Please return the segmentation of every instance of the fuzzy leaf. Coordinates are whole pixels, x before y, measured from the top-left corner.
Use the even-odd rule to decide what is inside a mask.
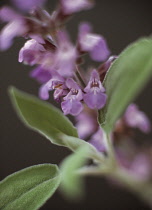
[[[63,135],[62,137],[61,137],[67,146],[69,148],[73,151],[76,151],[81,148],[84,147],[88,149],[88,152],[86,153],[88,158],[90,158],[94,159],[99,162],[102,163],[103,163],[105,159],[104,155],[100,152],[98,152],[96,148],[87,142],[81,139],[75,137]]]
[[[80,176],[77,172],[78,169],[82,166],[83,166],[86,161],[86,157],[88,152],[88,147],[84,147],[84,146],[80,148],[74,154],[70,155],[62,162],[61,167],[62,174],[61,187],[63,194],[69,198],[74,199],[81,198],[81,197],[83,194],[84,187],[83,184],[82,176]]]
[[[65,144],[60,137],[63,134],[77,137],[77,131],[76,129],[68,119],[68,118],[63,115],[60,111],[50,104],[46,102],[42,101],[35,97],[23,92],[16,89],[16,88],[12,87],[11,89],[10,87],[10,92],[13,104],[19,116],[26,125],[36,131],[37,131],[42,134],[52,142],[52,143],[65,146]]]
[[[0,209],[3,210],[22,210],[20,209],[29,210],[33,210],[37,209],[43,205],[46,201],[46,200],[50,198],[55,191],[59,185],[60,181],[60,174],[57,166],[56,165],[46,164],[41,164],[43,165],[38,165],[30,167],[27,168],[17,172],[7,177],[2,181],[0,183]]]
[[[90,158],[94,158],[99,161],[101,162],[103,159],[103,155],[96,150],[93,146],[81,139],[77,138],[77,134],[76,129],[71,123],[61,112],[51,105],[36,98],[30,95],[18,90],[15,88],[11,88],[10,91],[12,98],[13,103],[15,106],[17,112],[21,118],[24,123],[29,127],[39,132],[49,139],[52,143],[68,147],[70,150],[74,151],[83,146],[88,146],[90,153],[89,151]]]
[[[106,106],[101,110],[99,112],[99,122],[106,132],[110,132],[113,128],[114,125],[117,120],[123,113],[131,101],[133,101],[137,95],[143,87],[151,77],[152,73],[152,38],[148,38],[146,39],[142,39],[132,44],[125,50],[121,53],[119,57],[113,64],[107,73],[106,77],[103,84],[104,84],[108,98]]]

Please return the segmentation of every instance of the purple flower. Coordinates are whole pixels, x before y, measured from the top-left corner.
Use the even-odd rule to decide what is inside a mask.
[[[93,135],[89,141],[89,143],[93,145],[99,152],[105,152],[106,151],[106,147],[104,139],[104,133],[102,132],[104,132],[100,126],[98,130],[94,135]]]
[[[81,23],[79,29],[79,36],[78,40],[79,46],[81,51],[85,52],[89,52],[91,58],[95,61],[104,61],[109,57],[110,53],[109,49],[108,48],[105,39],[101,36],[90,32],[92,31],[91,26],[87,23]]]
[[[47,82],[51,79],[52,76],[50,71],[47,69],[43,68],[43,66],[39,65],[41,66],[38,66],[33,70],[30,72],[30,77],[31,77],[35,79],[40,83],[43,84]]]
[[[65,88],[68,88],[64,85],[66,84],[60,84],[56,86],[55,85],[55,90],[53,96],[55,101],[56,100],[58,102],[60,102],[64,99],[62,98],[68,94],[68,90]]]
[[[56,48],[53,50],[47,50],[42,59],[41,58],[41,63],[42,63],[44,67],[48,69],[51,68],[51,70],[58,71],[59,74],[65,77],[72,76],[73,76],[74,71],[75,69],[75,65],[77,57],[77,51],[75,47],[70,41],[68,35],[65,31],[58,31],[56,44]]]
[[[71,43],[67,33],[64,31],[59,31],[58,34],[58,42],[57,49],[55,53],[55,61],[54,66],[59,72],[62,76],[72,76],[75,68],[75,64],[77,57],[77,51],[75,47],[75,46],[71,45],[73,44]]]
[[[7,7],[5,7],[0,10],[0,19],[4,22],[10,22],[1,30],[0,37],[0,50],[6,50],[12,45],[13,41],[14,38],[18,36],[22,36],[26,34],[28,30],[25,19],[21,16],[14,12],[14,11]]]
[[[82,103],[80,102],[83,98],[83,94],[82,91],[78,85],[73,79],[69,78],[68,78],[66,82],[66,86],[70,89],[69,93],[63,98],[64,100],[61,104],[62,109],[65,115],[70,114],[74,116],[77,116],[82,111],[83,107]]]
[[[3,22],[8,22],[13,20],[16,19],[20,18],[20,14],[19,16],[15,11],[10,8],[6,6],[4,8],[3,6],[0,10],[0,20]]]
[[[64,78],[59,74],[55,71],[52,71],[51,74],[52,77],[46,84],[42,85],[39,91],[39,97],[44,100],[50,99],[49,98],[49,91],[54,90],[52,89],[58,88],[62,89],[64,88],[63,84],[64,86]],[[55,95],[56,100],[57,98],[61,96],[61,90],[59,94],[58,92],[58,97]]]
[[[46,44],[45,43],[44,39],[42,43],[37,42],[35,39],[30,39],[32,40],[28,40],[21,49],[19,53],[19,62],[24,62],[24,64],[26,64],[31,65],[31,66],[36,64],[39,63],[41,58],[46,50],[45,49],[42,44]]]
[[[97,70],[98,70],[100,76],[100,80],[103,81],[108,70],[112,64],[115,60],[116,58],[117,60],[118,56],[110,56],[107,61],[103,63],[99,66]]]
[[[89,0],[74,0],[76,1],[72,0],[60,0],[61,4],[61,6],[63,13],[67,15],[70,14],[81,11],[81,10],[85,10],[90,9],[92,8],[94,4]]]
[[[84,100],[86,104],[87,104],[89,108],[94,109],[100,109],[104,107],[105,106],[107,97],[105,93],[104,94],[105,90],[101,83],[98,72],[96,70],[92,70],[94,71],[92,72],[90,80],[88,84],[84,90],[87,93],[85,94],[84,95]]]
[[[46,1],[47,0],[11,0],[12,2],[12,4],[13,2],[15,6],[23,11],[28,11],[33,9],[37,7],[42,7]]]
[[[144,153],[140,153],[136,155],[136,156],[131,163],[129,170],[132,173],[139,178],[143,180],[148,180],[146,179],[150,178],[151,174],[151,169],[152,169],[150,160]]]
[[[79,136],[81,139],[85,139],[86,138],[96,131],[98,127],[96,112],[94,110],[85,110],[79,114],[76,118],[77,121],[76,126],[76,127],[78,131]],[[86,109],[86,107],[84,108]]]
[[[142,131],[146,133],[150,132],[151,129],[151,125],[149,120],[147,116],[146,116],[144,112],[140,111],[138,108],[135,104],[131,104],[127,109],[124,116],[125,122],[126,122],[128,126],[135,128],[139,128]]]

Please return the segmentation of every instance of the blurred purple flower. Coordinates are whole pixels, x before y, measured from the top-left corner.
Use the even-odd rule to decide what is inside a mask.
[[[90,137],[89,143],[93,145],[99,152],[105,152],[106,151],[106,147],[104,139],[104,133],[102,132],[104,132],[100,126],[98,130],[91,138]]]
[[[1,8],[0,11],[0,21],[4,22],[8,22],[14,20],[15,19],[19,19],[20,17],[20,15],[15,12],[15,11],[10,8],[6,6],[5,6]]]
[[[81,23],[79,27],[79,35],[78,40],[79,46],[81,51],[85,52],[89,52],[91,58],[95,61],[104,61],[109,57],[110,53],[110,52],[106,43],[105,39],[101,36],[97,34],[92,33],[91,30],[92,32],[91,26],[87,23]]]
[[[55,53],[55,67],[59,72],[62,76],[72,76],[75,68],[75,64],[77,57],[77,51],[75,47],[70,41],[68,34],[67,35],[66,31],[59,31],[58,34],[57,39],[58,37],[58,42],[57,49]]]
[[[44,67],[45,68],[50,69],[55,71],[59,71],[57,72],[64,77],[73,76],[74,71],[75,69],[75,65],[77,57],[77,51],[74,45],[71,43],[67,33],[64,31],[58,31],[57,36],[56,45],[55,49],[52,50],[52,49],[47,50],[40,62],[41,62]]]
[[[26,34],[28,30],[28,25],[27,27],[26,22],[24,18],[16,13],[14,11],[7,7],[2,7],[4,8],[0,9],[0,17],[1,21],[6,22],[10,22],[1,30],[0,37],[0,50],[6,50],[12,45],[13,41],[14,38],[18,36],[22,36]]]
[[[78,85],[73,79],[69,78],[66,81],[66,85],[70,90],[70,92],[63,98],[64,100],[61,104],[62,109],[65,115],[70,114],[74,116],[76,116],[83,110],[83,106],[81,102],[79,102],[83,99],[83,95],[82,91]]]
[[[14,5],[18,8],[23,11],[28,11],[36,8],[37,7],[41,7],[45,4],[46,0],[11,0]]]
[[[91,9],[92,8],[94,4],[89,0],[74,0],[76,1],[72,0],[60,0],[61,4],[61,8],[63,13],[67,15],[77,12],[82,11],[80,10],[84,10]]]
[[[133,161],[132,162],[130,166],[129,171],[134,174],[139,178],[143,180],[148,180],[146,179],[150,178],[151,174],[151,169],[152,169],[150,161],[148,157],[149,156],[147,156],[143,153],[144,154],[140,153],[142,154],[137,154]]]
[[[98,126],[97,119],[96,121],[97,117],[95,113],[91,113],[90,110],[87,112],[85,110],[82,112],[77,116],[76,115],[77,124],[76,122],[76,127],[78,131],[79,137],[83,139],[87,138],[89,136],[97,130]],[[94,111],[93,109],[92,111]]]
[[[36,64],[39,63],[40,59],[45,51],[46,51],[43,45],[41,45],[45,43],[44,39],[42,43],[37,42],[35,39],[30,39],[32,40],[28,40],[21,49],[19,53],[19,62],[24,62],[24,64],[26,64],[31,65],[31,66]]]
[[[130,104],[132,105],[129,105],[125,113],[124,117],[125,121],[127,124],[127,125],[131,127],[140,129],[141,131],[146,133],[150,132],[151,128],[151,124],[148,118],[145,114],[144,112],[140,111],[136,105],[134,104]]]
[[[59,74],[55,71],[52,71],[51,74],[52,77],[46,84],[42,85],[39,91],[39,97],[44,100],[50,99],[49,98],[49,91],[53,90],[57,87],[56,86],[63,88],[63,86],[62,86],[64,83],[64,78]]]
[[[94,109],[100,109],[104,107],[105,106],[107,97],[105,93],[104,94],[105,90],[101,83],[98,72],[95,70],[94,69],[91,75],[90,80],[88,83],[88,84],[84,90],[86,93],[84,95],[84,100],[86,104],[87,104],[89,108]]]
[[[46,69],[42,68],[44,67],[40,65],[38,66],[30,72],[30,77],[34,78],[35,79],[40,83],[43,84],[47,82],[51,79],[52,76],[50,71]]]

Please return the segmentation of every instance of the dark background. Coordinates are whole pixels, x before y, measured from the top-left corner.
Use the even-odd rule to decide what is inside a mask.
[[[1,73],[0,80],[0,99],[1,103],[0,108],[1,121],[0,129],[1,127],[0,156],[0,179],[1,179],[14,172],[29,166],[42,163],[50,163],[59,164],[62,159],[70,153],[67,149],[53,145],[43,137],[36,133],[28,129],[21,123],[13,109],[9,99],[7,91],[9,86],[12,85],[27,92],[37,95],[38,88],[38,84],[33,80],[28,77],[29,67],[22,65],[17,62],[18,56],[18,52],[24,42],[21,38],[14,43],[13,47],[6,52],[0,54]],[[110,48],[113,54],[118,54],[130,43],[141,37],[150,35],[152,26],[152,8],[151,1],[143,1],[135,0],[129,1],[115,0],[98,0],[95,8],[89,11],[78,13],[69,25],[69,28],[73,37],[76,37],[78,23],[82,20],[90,21],[94,26],[94,31],[103,35],[107,40]],[[136,197],[130,193],[122,189],[117,188],[111,185],[102,178],[86,178],[86,195],[85,199],[78,203],[72,203],[64,199],[62,195],[58,192],[41,208],[42,210],[53,209],[63,209],[68,210],[72,209],[79,210],[97,209],[110,210],[149,210],[149,208]],[[152,115],[151,108],[152,104],[151,95],[152,85],[150,81],[135,102],[148,114],[152,121]],[[54,6],[55,1],[49,0],[49,9],[52,10]],[[3,0],[0,4],[4,4]]]

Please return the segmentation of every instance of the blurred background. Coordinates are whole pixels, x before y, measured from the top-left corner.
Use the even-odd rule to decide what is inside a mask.
[[[70,151],[65,148],[55,146],[43,137],[33,131],[29,130],[21,123],[13,109],[8,94],[8,87],[12,85],[31,94],[37,95],[39,86],[36,81],[32,80],[28,75],[31,68],[18,63],[18,51],[23,45],[24,41],[22,38],[15,40],[13,47],[7,51],[0,54],[1,73],[0,80],[0,98],[1,104],[0,108],[1,122],[0,129],[1,127],[0,154],[0,180],[14,172],[24,168],[35,164],[50,163],[59,164],[63,158],[70,154]],[[140,1],[134,0],[130,1],[114,0],[96,0],[96,7],[91,10],[77,13],[73,19],[68,25],[72,37],[76,37],[78,23],[81,21],[88,21],[92,23],[94,27],[94,32],[102,34],[106,39],[111,50],[112,54],[118,54],[130,43],[141,37],[150,35],[152,30],[152,5],[151,1]],[[102,178],[91,178],[85,178],[86,193],[85,198],[79,202],[71,202],[66,200],[58,190],[53,196],[41,209],[44,210],[50,209],[81,210],[95,209],[112,210],[149,210],[148,206],[140,201],[136,196],[124,190],[112,185]],[[152,85],[150,81],[136,100],[141,109],[147,113],[152,121],[152,110],[151,112],[152,102],[151,95],[152,89]],[[47,10],[52,11],[55,5],[56,0],[48,0]],[[152,136],[141,136],[141,140],[143,141],[148,138],[152,140]],[[1,6],[10,2],[1,0],[0,2]]]

